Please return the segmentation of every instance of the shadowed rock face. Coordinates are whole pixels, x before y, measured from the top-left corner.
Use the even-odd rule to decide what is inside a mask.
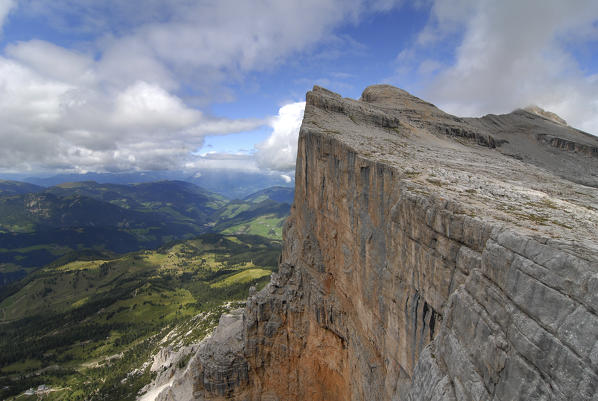
[[[295,201],[284,231],[284,245],[279,272],[265,289],[249,297],[245,311],[224,319],[215,336],[203,343],[184,374],[159,396],[163,400],[475,400],[592,400],[598,392],[598,212],[596,138],[522,109],[508,115],[466,119],[450,116],[434,106],[389,85],[367,87],[360,100],[350,100],[316,86],[308,95],[297,155]]]

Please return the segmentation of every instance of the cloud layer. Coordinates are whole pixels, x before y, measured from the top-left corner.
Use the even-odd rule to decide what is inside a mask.
[[[302,102],[281,107],[277,116],[243,119],[216,117],[208,112],[210,105],[234,99],[234,89],[255,72],[275,73],[296,54],[322,54],[321,44],[339,42],[338,29],[402,4],[400,0],[307,0],[302,2],[277,0],[164,1],[158,0],[54,0],[0,0],[0,29],[8,29],[16,17],[43,18],[59,36],[73,38],[67,47],[37,39],[6,44],[0,58],[0,172],[170,170],[221,167],[287,171],[294,169],[297,136],[303,110]],[[431,10],[429,20],[411,47],[401,50],[398,60],[403,71],[410,70],[421,95],[457,116],[505,112],[533,103],[557,113],[575,126],[598,135],[598,82],[597,65],[587,71],[579,60],[584,54],[598,64],[594,51],[598,42],[598,2],[591,0],[565,2],[558,0],[501,1],[483,0],[424,0],[416,3]],[[272,136],[255,148],[255,154],[233,155],[198,153],[206,135],[223,135],[254,130],[264,126],[272,127]],[[374,55],[372,63],[379,63],[382,55]]]
[[[568,2],[557,0],[532,0],[528,1],[506,0],[498,2],[489,0],[436,0],[432,8],[431,19],[420,35],[417,43],[410,51],[414,56],[446,43],[446,38],[461,37],[456,43],[454,63],[443,64],[428,54],[429,58],[418,61],[421,71],[434,64],[438,72],[427,86],[424,95],[449,112],[459,115],[479,115],[489,113],[505,113],[519,107],[535,104],[559,114],[574,126],[598,135],[598,75],[589,73],[580,65],[575,53],[595,52],[598,41],[598,2],[591,0]]]
[[[214,135],[253,129],[264,124],[266,120],[227,120],[206,116],[198,110],[187,106],[179,97],[167,91],[158,84],[145,81],[134,81],[122,87],[111,87],[99,76],[93,59],[85,55],[70,51],[42,41],[32,41],[9,46],[6,51],[8,57],[0,57],[0,118],[4,122],[0,128],[0,169],[7,171],[67,170],[72,171],[102,171],[176,169],[201,145],[206,134]]]
[[[197,109],[196,105],[208,106],[214,102],[232,99],[230,84],[241,82],[247,73],[275,68],[292,54],[307,50],[328,36],[336,26],[358,20],[360,16],[391,8],[396,1],[330,0],[283,1],[279,0],[249,1],[227,0],[203,2],[192,0],[155,1],[81,0],[22,0],[15,9],[12,1],[0,0],[0,23],[10,10],[34,18],[44,17],[56,31],[68,36],[82,35],[93,39],[65,48],[41,39],[7,44],[0,60],[0,142],[0,171],[40,171],[44,170],[103,171],[178,169],[197,164],[197,149],[202,146],[204,136],[249,131],[273,121],[274,139],[258,151],[260,166],[270,168],[287,167],[294,151],[282,137],[279,118],[239,119],[216,118]]]

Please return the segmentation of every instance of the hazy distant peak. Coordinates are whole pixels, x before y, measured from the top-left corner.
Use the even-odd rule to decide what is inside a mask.
[[[83,187],[96,186],[98,182],[90,180],[89,180],[87,181],[71,181],[58,184],[55,186],[57,187],[65,189],[69,189]]]
[[[564,126],[568,126],[567,122],[555,113],[545,110],[536,105],[530,105],[522,109],[523,110],[536,115],[543,117],[560,125]]]

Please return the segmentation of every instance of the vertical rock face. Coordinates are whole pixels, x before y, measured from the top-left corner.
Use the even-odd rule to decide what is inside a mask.
[[[511,115],[464,119],[451,116],[399,89],[383,85],[366,88],[360,100],[345,99],[319,87],[308,93],[297,158],[295,201],[284,231],[284,245],[279,272],[265,289],[249,298],[245,311],[219,328],[220,332],[202,346],[184,376],[163,392],[160,399],[309,400],[597,400],[598,388],[598,160],[587,148],[598,148],[597,139],[521,109]],[[513,128],[522,121],[531,126],[516,158],[507,156]],[[556,147],[535,138],[535,129],[548,136],[580,144],[569,148]],[[561,157],[552,167],[547,161],[554,154]],[[577,181],[595,186],[576,184],[566,178],[575,175]]]

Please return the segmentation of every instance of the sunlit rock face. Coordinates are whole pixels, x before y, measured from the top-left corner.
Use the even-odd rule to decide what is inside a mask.
[[[249,298],[245,310],[224,318],[215,335],[201,345],[185,372],[157,397],[162,400],[450,400],[598,400],[598,139],[541,115],[522,110],[507,115],[468,119],[451,116],[398,88],[380,85],[366,88],[360,100],[345,99],[320,87],[309,92],[299,140],[294,204],[284,232],[284,246],[279,271],[265,289]]]

